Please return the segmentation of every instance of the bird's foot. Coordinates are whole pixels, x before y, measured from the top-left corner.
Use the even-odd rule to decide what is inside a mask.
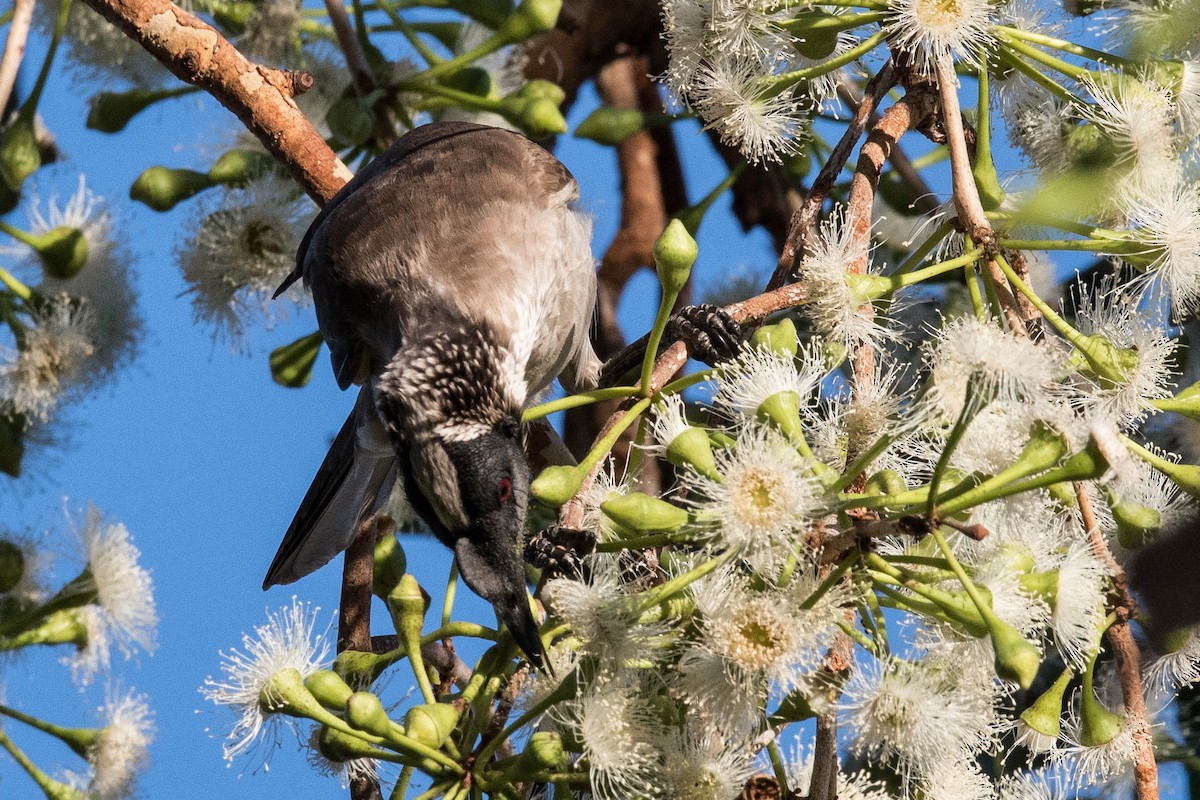
[[[524,555],[527,562],[540,569],[550,578],[562,576],[578,580],[585,578],[586,569],[582,559],[592,553],[596,544],[596,535],[590,531],[552,525],[533,535],[526,544]]]
[[[692,357],[711,366],[733,358],[741,347],[744,335],[741,325],[719,306],[706,304],[683,307],[668,319],[659,348],[684,339],[690,344]],[[600,371],[598,385],[604,387],[619,385],[624,377],[631,376],[641,364],[648,346],[648,336],[644,336],[615,355],[604,364]]]
[[[664,339],[670,341],[685,341],[690,344],[692,357],[711,366],[732,359],[741,347],[744,335],[741,325],[737,322],[721,307],[709,304],[701,304],[684,307],[670,318],[664,332]]]

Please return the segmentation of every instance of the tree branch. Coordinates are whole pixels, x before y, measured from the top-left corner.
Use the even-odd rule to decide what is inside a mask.
[[[12,92],[23,58],[36,0],[14,0],[11,20],[3,54],[0,58],[0,126],[4,121],[2,116]]]
[[[319,205],[329,200],[353,175],[313,128],[293,100],[295,80],[290,73],[251,62],[212,27],[166,0],[84,0],[89,6],[133,38],[179,78],[208,92],[241,120]]]
[[[1157,767],[1150,727],[1140,675],[1140,652],[1127,622],[1136,610],[1126,588],[1125,574],[1113,557],[1100,532],[1099,526],[1083,483],[1077,481],[1074,486],[1082,523],[1093,552],[1113,574],[1118,598],[1116,622],[1108,628],[1106,635],[1113,652],[1126,714],[1131,722],[1134,747],[1134,780],[1137,800],[1159,800]]]

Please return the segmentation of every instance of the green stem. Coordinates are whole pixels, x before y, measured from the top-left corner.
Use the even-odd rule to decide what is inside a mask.
[[[22,722],[36,729],[60,739],[82,758],[87,758],[89,749],[94,746],[99,739],[100,733],[99,729],[69,728],[53,724],[4,705],[0,704],[0,714],[4,715]]]
[[[388,0],[377,0],[378,5],[385,13],[410,44],[431,67],[422,76],[429,77],[432,70],[438,65],[444,62],[442,58],[432,51],[411,27],[407,21],[402,18],[392,2]]]
[[[775,96],[804,81],[824,75],[851,63],[868,53],[885,40],[885,34],[882,30],[877,32],[846,52],[825,62],[813,66],[772,77],[760,79],[762,83],[769,87],[767,96]]]
[[[870,653],[877,654],[877,649],[875,643],[855,627],[839,617],[835,622],[841,630],[858,644]]]
[[[1073,345],[1086,355],[1088,348],[1086,338],[1038,296],[1032,288],[1020,278],[1002,255],[998,253],[995,256],[995,261],[1015,288],[1030,301],[1047,320]]]
[[[21,299],[28,302],[33,296],[33,291],[9,272],[6,268],[0,267],[0,283],[2,283],[14,294]]]
[[[983,249],[978,247],[955,258],[906,273],[890,276],[896,289],[903,288],[960,268],[974,265],[983,253]]]
[[[20,765],[46,796],[52,800],[63,800],[68,797],[84,800],[84,796],[52,778],[34,764],[14,742],[0,728],[0,746]]]
[[[593,448],[579,464],[579,469],[586,470],[590,472],[611,449],[624,432],[651,404],[653,397],[644,397],[632,406],[613,427]]]
[[[3,220],[0,220],[0,231],[7,234],[18,241],[36,250],[41,246],[41,240],[33,234],[15,227]]]
[[[800,608],[806,610],[811,609],[833,586],[837,585],[857,560],[858,556],[857,552],[851,551],[808,597],[801,603]]]
[[[938,494],[941,482],[949,465],[952,454],[964,435],[975,413],[978,391],[973,380],[968,379],[967,385],[965,389],[963,405],[954,425],[944,444],[930,481],[926,505],[926,515],[930,520],[935,517]]]
[[[454,603],[459,575],[459,568],[456,556],[452,561],[448,576],[445,592],[440,623],[441,627],[444,628],[450,625],[452,612]]]
[[[1004,33],[1001,29],[997,31],[998,36],[1003,43],[1016,52],[1041,64],[1057,71],[1075,80],[1080,80],[1088,76],[1089,70],[1069,63]]]
[[[522,422],[528,422],[545,417],[557,412],[608,400],[628,397],[637,395],[641,392],[635,387],[610,387],[583,392],[543,403],[526,409],[522,415]]]
[[[789,786],[787,772],[777,740],[774,736],[769,742],[767,746],[767,752],[780,792],[780,797],[788,798],[792,796]]]
[[[511,723],[498,735],[489,741],[480,751],[475,761],[476,765],[481,768],[486,767],[489,763],[497,748],[515,732],[537,718],[554,704],[572,698],[578,689],[575,673],[565,677],[560,685],[543,699],[532,706]]]
[[[988,314],[984,299],[979,284],[979,278],[976,264],[964,267],[964,279],[972,305],[973,312],[977,320],[983,321],[987,319]]]
[[[1002,62],[1020,72],[1037,84],[1070,105],[1079,106],[1082,102],[1066,89],[1027,63],[1016,55],[1002,48],[995,50]]]
[[[1002,248],[1018,250],[1053,250],[1109,253],[1116,255],[1145,255],[1149,249],[1145,243],[1127,240],[1094,240],[1090,239],[1048,240],[1002,239],[997,241]]]
[[[399,777],[389,797],[389,800],[404,800],[406,794],[415,768],[410,765],[405,765],[402,770]]]
[[[654,365],[657,358],[659,348],[666,325],[670,318],[672,309],[678,297],[679,292],[668,292],[664,285],[653,325],[648,337],[647,345],[641,368],[639,386],[642,395],[648,397],[652,394],[651,382]]]
[[[634,611],[635,615],[640,615],[655,606],[685,589],[693,583],[723,565],[733,557],[734,549],[728,549],[715,558],[708,559],[688,572],[674,578],[644,592]]]
[[[628,550],[640,550],[678,544],[690,544],[697,541],[696,535],[689,531],[672,531],[616,540],[608,542],[597,543],[595,548],[596,552],[622,552]]]
[[[48,50],[35,83],[25,103],[21,107],[20,114],[27,118],[32,118],[35,113],[49,76],[51,67],[66,27],[71,6],[71,0],[61,0]]]
[[[1015,39],[1052,48],[1081,57],[1090,59],[1102,64],[1118,67],[1126,71],[1137,71],[1142,65],[1121,56],[1047,35],[1004,25],[993,26],[994,31],[1001,33],[1009,39]]]
[[[949,222],[942,222],[897,268],[893,275],[898,275],[906,273],[916,268],[936,246],[952,232],[953,228]]]

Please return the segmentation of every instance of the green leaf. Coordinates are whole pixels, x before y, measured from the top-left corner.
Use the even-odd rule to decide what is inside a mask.
[[[313,365],[322,344],[322,338],[320,332],[314,332],[286,345],[279,347],[272,351],[269,360],[273,380],[280,385],[290,388],[300,388],[306,385],[311,377]]]

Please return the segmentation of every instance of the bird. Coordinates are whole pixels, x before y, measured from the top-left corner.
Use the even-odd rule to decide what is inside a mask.
[[[290,583],[318,569],[349,545],[360,523],[381,507],[399,481],[410,505],[454,555],[467,587],[490,603],[532,665],[544,669],[546,654],[527,596],[522,544],[529,491],[529,467],[522,445],[521,412],[530,400],[557,378],[569,392],[596,386],[602,366],[588,338],[597,294],[589,215],[579,208],[579,185],[553,154],[516,132],[464,122],[433,122],[407,132],[353,177],[319,212],[299,245],[295,267],[276,295],[300,279],[309,290],[339,388],[360,387],[356,402],[319,468],[267,572],[262,588]]]

